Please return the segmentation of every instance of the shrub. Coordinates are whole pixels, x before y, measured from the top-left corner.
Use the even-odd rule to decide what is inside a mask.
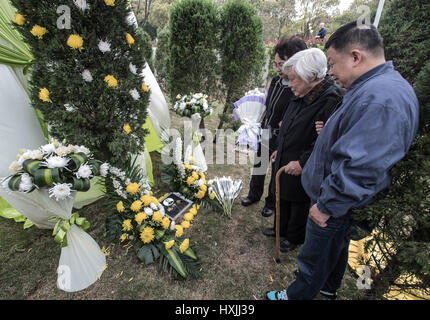
[[[169,49],[168,47],[170,34],[168,28],[159,33],[159,35],[156,52],[154,65],[155,67],[157,80],[159,84],[165,87],[166,83],[168,66],[168,61]]]

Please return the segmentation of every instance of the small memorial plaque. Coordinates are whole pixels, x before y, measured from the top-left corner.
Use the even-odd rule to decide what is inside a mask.
[[[184,197],[179,193],[176,192],[170,193],[160,200],[159,202],[164,208],[165,214],[167,214],[170,218],[170,219],[175,221],[178,217],[185,213],[193,204],[194,203],[190,200],[189,200]]]

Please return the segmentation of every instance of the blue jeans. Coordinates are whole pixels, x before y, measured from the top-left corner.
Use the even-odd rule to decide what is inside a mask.
[[[330,217],[327,221],[327,226],[323,228],[319,226],[308,217],[306,228],[305,242],[299,252],[297,259],[299,272],[295,281],[287,288],[288,300],[309,300],[314,299],[320,290],[331,292],[336,292],[340,287],[343,276],[347,265],[349,241],[349,234],[351,231],[351,224],[350,215],[348,215],[338,218]]]

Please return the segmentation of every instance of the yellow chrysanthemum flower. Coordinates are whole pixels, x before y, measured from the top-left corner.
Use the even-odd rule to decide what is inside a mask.
[[[73,34],[68,37],[67,44],[71,49],[75,49],[82,50],[83,48],[83,40],[81,36],[77,34]]]
[[[128,134],[132,131],[131,128],[129,124],[124,124],[123,126],[123,130],[127,133],[125,134]]]
[[[144,92],[148,92],[149,90],[148,86],[144,83],[142,85],[142,89]]]
[[[116,206],[117,211],[119,212],[123,212],[125,209],[122,201],[119,201]]]
[[[108,87],[115,88],[118,84],[118,82],[115,77],[111,75],[107,75],[106,77],[105,75],[104,81],[107,83]]]
[[[139,212],[141,210],[142,206],[142,202],[139,200],[134,201],[131,205],[130,208],[133,212]]]
[[[146,213],[140,212],[139,213],[135,215],[135,220],[140,226],[142,222],[147,219],[147,217]]]
[[[162,224],[163,229],[168,229],[170,225],[170,219],[168,217],[164,217],[162,220],[161,224]]]
[[[144,194],[146,195],[142,195],[140,199],[142,202],[144,206],[149,206],[151,202],[151,196]]]
[[[24,24],[26,20],[23,15],[18,13],[17,15],[16,13],[15,19],[15,23],[19,25],[24,25]]]
[[[192,170],[192,168],[190,164],[184,164],[185,169]]]
[[[192,221],[194,219],[194,215],[190,212],[188,212],[184,214],[184,219],[187,221]]]
[[[122,227],[122,231],[129,231],[133,229],[131,221],[131,219],[127,219],[123,221]]]
[[[162,216],[161,212],[157,211],[155,212],[154,212],[152,216],[152,220],[155,222],[162,222],[163,217]]]
[[[197,172],[193,171],[192,173],[192,177],[196,180],[199,179],[199,176]]]
[[[127,185],[126,190],[129,194],[133,195],[137,193],[139,190],[139,184],[137,183],[131,183]]]
[[[174,245],[175,241],[173,240],[171,240],[167,242],[164,242],[166,250],[167,249],[169,249]]]
[[[49,90],[46,88],[41,88],[39,92],[39,99],[40,99],[45,102],[49,102],[52,103],[52,102],[49,96],[50,94]]]
[[[204,191],[205,193],[207,190],[207,186],[204,184],[200,186],[200,190]]]
[[[180,250],[182,254],[183,253],[189,248],[189,240],[187,237],[182,243],[180,246]]]
[[[205,175],[204,172],[201,172],[200,175],[201,178],[204,179],[205,179]]]
[[[126,234],[122,234],[120,238],[120,242],[122,242],[128,239],[129,235],[125,233]]]
[[[42,39],[44,34],[46,34],[48,32],[46,28],[43,27],[38,25],[34,25],[31,30],[30,32],[35,36],[39,38],[40,39]]]
[[[195,179],[191,176],[190,175],[187,179],[187,183],[188,185],[192,185],[194,183]]]
[[[205,191],[201,190],[199,190],[196,195],[196,198],[201,199],[205,196]]]
[[[183,221],[182,221],[181,225],[183,229],[186,229],[190,227],[191,225],[189,221],[185,220]]]
[[[150,196],[150,200],[152,204],[153,203],[158,206],[159,204],[159,202],[157,198],[153,196]]]
[[[155,238],[154,233],[154,229],[150,227],[145,227],[142,232],[141,231],[140,237],[143,243],[149,243]]]
[[[115,0],[104,0],[105,4],[109,6],[114,6],[115,4]]]
[[[212,201],[215,197],[215,193],[213,192],[209,194],[209,197]]]
[[[183,234],[183,228],[182,226],[177,224],[176,226],[175,224],[175,229],[176,231],[175,236],[177,237],[181,237]]]
[[[195,158],[192,156],[191,155],[190,160],[192,163],[196,162]]]
[[[131,47],[131,44],[132,46],[135,42],[134,38],[128,33],[126,35],[126,40],[130,47]]]
[[[193,216],[197,214],[197,209],[193,206],[189,211]]]

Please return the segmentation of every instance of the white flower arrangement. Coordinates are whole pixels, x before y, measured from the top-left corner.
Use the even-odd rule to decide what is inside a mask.
[[[83,74],[81,74],[84,81],[88,82],[92,82],[93,80],[93,78],[91,72],[87,69],[86,69],[81,73]]]
[[[135,88],[131,90],[130,89],[129,93],[132,97],[134,100],[138,100],[140,99],[140,95],[136,88]]]
[[[137,75],[137,68],[134,64],[130,62],[129,67],[130,72],[134,74],[135,75]]]
[[[173,108],[176,113],[181,116],[191,117],[192,114],[199,113],[203,118],[213,113],[213,109],[212,105],[207,100],[208,96],[201,93],[195,93],[197,94],[183,95],[185,96],[177,95],[176,99],[178,100],[174,104]]]
[[[108,41],[106,41],[100,40],[98,44],[98,46],[99,50],[103,53],[112,51],[111,50],[111,43]]]
[[[254,89],[249,91],[245,93],[245,96],[259,96],[265,98],[265,96],[264,89],[256,88]]]
[[[89,10],[89,7],[86,1],[87,0],[73,0],[74,3],[77,7],[83,11],[87,10],[88,8]]]

